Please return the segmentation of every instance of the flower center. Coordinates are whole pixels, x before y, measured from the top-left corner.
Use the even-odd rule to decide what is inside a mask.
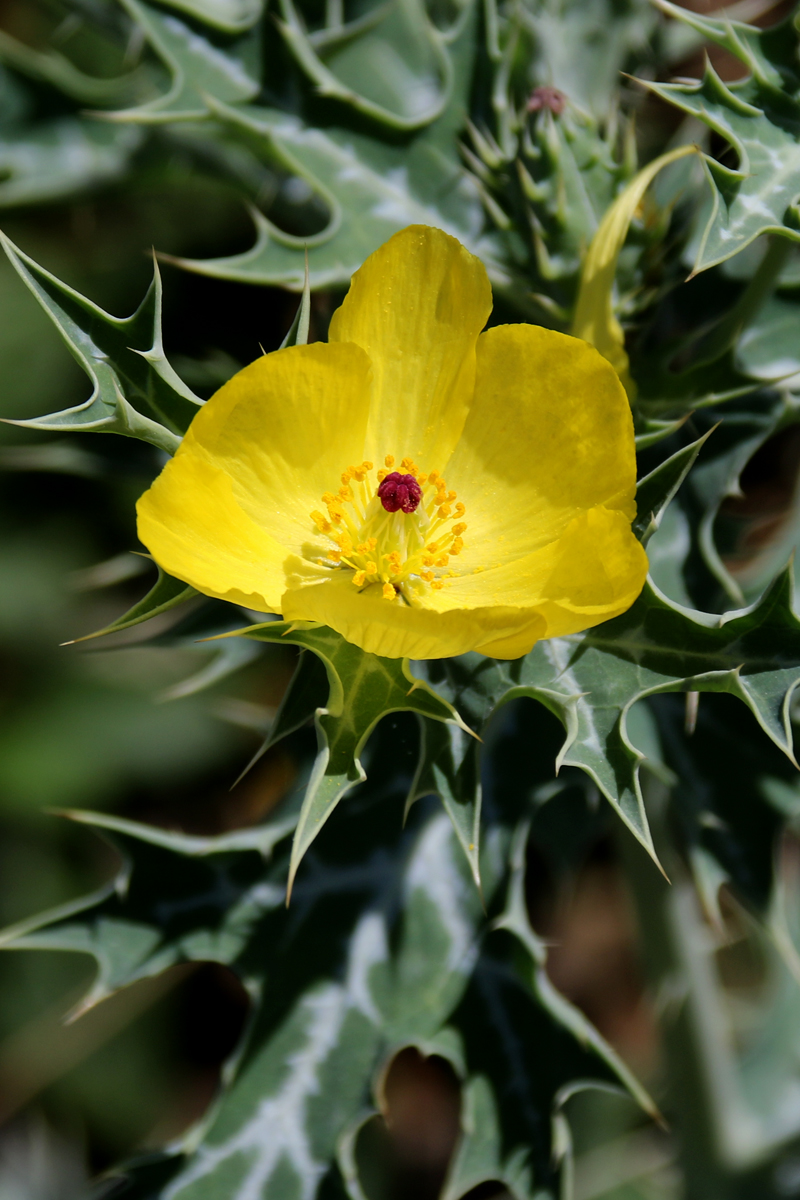
[[[384,509],[388,512],[393,513],[401,510],[407,514],[416,511],[422,496],[422,490],[414,475],[393,472],[384,478],[378,487],[377,494]]]
[[[326,492],[322,498],[328,514],[315,509],[310,515],[325,540],[325,556],[316,560],[324,567],[352,572],[352,582],[359,590],[372,585],[381,585],[384,599],[410,601],[414,593],[428,586],[438,590],[459,573],[449,567],[450,559],[460,554],[463,544],[465,506],[456,500],[456,492],[448,491],[442,475],[435,470],[425,476],[409,458],[402,459],[400,471],[393,471],[394,457],[387,454],[384,467],[377,472],[377,487],[372,480],[373,463],[367,462],[347,468],[341,475],[342,485],[336,493]]]

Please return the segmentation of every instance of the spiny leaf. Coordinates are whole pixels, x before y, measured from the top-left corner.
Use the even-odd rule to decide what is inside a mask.
[[[724,46],[753,72],[748,79],[727,85],[707,61],[703,79],[697,83],[642,83],[671,104],[699,120],[728,141],[739,157],[736,168],[705,157],[706,173],[713,191],[713,203],[697,252],[693,271],[702,271],[733,256],[763,233],[778,233],[794,241],[800,240],[800,213],[796,204],[800,188],[800,105],[796,98],[798,79],[796,60],[798,37],[793,14],[767,31],[735,22],[700,17],[663,0],[658,0],[658,6],[675,18],[701,28],[705,36]]]
[[[202,1138],[197,1131],[183,1139],[184,1160],[170,1186],[155,1194],[188,1200],[218,1189],[232,1200],[249,1193],[260,1199],[291,1186],[297,1194],[314,1196],[325,1173],[334,1173],[337,1144],[368,1103],[370,1084],[399,1044],[432,1042],[463,994],[475,959],[482,914],[446,816],[420,803],[407,830],[385,819],[385,799],[345,821],[342,841],[298,883],[292,910],[285,911],[274,868],[260,859],[254,831],[247,831],[251,845],[203,845],[162,834],[164,862],[151,862],[151,841],[137,839],[142,827],[121,829],[133,865],[115,897],[117,906],[109,915],[98,905],[49,930],[22,935],[15,946],[56,944],[93,953],[100,962],[127,957],[129,972],[144,970],[134,942],[147,943],[162,960],[208,958],[229,963],[248,984],[255,1005],[245,1046],[227,1072],[225,1092],[208,1118]],[[169,872],[170,891],[163,895],[163,871]]]
[[[652,535],[657,531],[666,508],[691,470],[702,447],[713,430],[709,430],[694,442],[678,451],[638,482],[636,494],[637,516],[632,529],[645,546]]]
[[[149,592],[123,615],[102,629],[63,644],[73,644],[127,629],[150,619],[182,604],[198,594],[194,588],[169,576],[158,567],[158,579]]]
[[[793,579],[788,569],[758,603],[747,609],[718,616],[688,610],[672,603],[649,582],[629,612],[581,635],[539,643],[526,658],[510,666],[509,675],[516,684],[502,699],[528,694],[548,706],[564,723],[568,735],[559,757],[559,765],[574,765],[586,771],[613,805],[620,817],[654,857],[654,850],[638,777],[643,754],[629,740],[626,721],[633,703],[662,692],[699,691],[726,692],[743,700],[772,741],[794,762],[789,702],[800,677],[800,622],[792,611]]]
[[[725,696],[701,696],[694,730],[689,736],[685,728],[685,705],[679,696],[659,696],[650,702],[656,717],[663,756],[680,781],[671,798],[689,851],[688,856],[704,906],[720,926],[718,892],[722,883],[727,883],[749,907],[765,916],[772,898],[775,866],[775,840],[781,824],[781,815],[769,802],[770,787],[797,789],[800,778],[790,761],[760,732],[753,729],[748,712]]]
[[[686,549],[691,555],[685,564],[672,557],[675,570],[683,570],[691,601],[696,607],[723,608],[731,604],[741,606],[745,604],[744,578],[734,578],[726,563],[727,555],[735,556],[736,547],[718,547],[720,511],[727,497],[741,496],[740,476],[747,464],[760,447],[780,430],[795,424],[798,419],[797,402],[789,394],[763,391],[753,400],[732,403],[720,415],[723,419],[683,488],[674,515],[683,517],[687,528]],[[768,546],[759,560],[772,568],[768,575],[762,569],[749,589],[751,598],[770,583],[789,557],[790,548],[778,541],[772,554]],[[665,553],[670,531],[665,531],[665,536],[657,532],[649,549],[658,555],[663,541]],[[700,428],[716,419],[716,415],[709,412],[695,416],[694,423]]]
[[[405,660],[384,659],[364,652],[328,628],[309,622],[277,622],[247,628],[224,636],[243,636],[266,642],[295,644],[310,650],[322,660],[328,677],[329,693],[326,706],[317,710],[315,717],[319,747],[317,759],[303,804],[293,845],[288,884],[290,894],[298,866],[308,848],[342,797],[353,787],[367,778],[359,758],[370,734],[379,720],[389,712],[408,711],[466,728],[454,708],[425,683],[412,675]]]
[[[121,101],[137,80],[137,72],[107,79],[87,74],[76,67],[69,59],[55,51],[38,51],[13,37],[5,31],[0,31],[0,62],[12,67],[35,80],[48,83],[66,95],[87,104],[102,104],[106,102]]]
[[[474,5],[470,3],[447,50],[453,65],[454,81],[447,107],[437,120],[399,146],[335,124],[322,129],[311,127],[295,116],[275,109],[251,106],[235,108],[209,99],[210,108],[221,123],[225,139],[242,142],[259,159],[304,181],[310,196],[316,196],[328,210],[328,222],[324,229],[307,237],[292,236],[277,227],[257,209],[252,210],[257,236],[254,246],[243,254],[208,260],[176,259],[183,268],[218,277],[300,289],[304,279],[303,254],[308,249],[311,289],[346,284],[367,256],[399,229],[413,223],[432,224],[450,231],[484,259],[495,283],[520,295],[527,291],[505,264],[501,246],[482,232],[484,221],[480,196],[471,178],[465,174],[457,152],[456,135],[464,122],[474,55]]]
[[[687,419],[686,415],[670,420],[644,417],[637,413],[635,441],[637,452],[647,449],[678,431]]]
[[[203,118],[208,114],[207,97],[211,96],[229,104],[251,100],[260,91],[260,39],[258,30],[248,27],[254,23],[247,19],[221,25],[222,29],[234,32],[215,33],[207,29],[202,36],[182,20],[164,12],[143,0],[120,0],[167,68],[172,78],[170,89],[161,96],[132,108],[102,114],[105,119],[130,122],[155,123]],[[203,7],[207,13],[226,9],[252,15],[253,2],[230,0],[187,0],[172,7],[181,7],[184,12]]]
[[[165,5],[206,23],[225,32],[235,33],[249,28],[257,22],[262,14],[265,0],[162,0]]]
[[[42,430],[100,431],[117,433],[143,439],[172,454],[201,403],[175,373],[164,355],[161,330],[161,281],[157,266],[154,262],[154,280],[138,310],[130,318],[113,317],[35,263],[0,232],[0,240],[10,262],[54,324],[71,353],[93,382],[92,396],[83,404],[56,414],[12,423]]]
[[[397,130],[410,130],[429,123],[440,115],[448,99],[453,72],[445,40],[432,24],[421,0],[394,0],[390,5],[378,5],[364,16],[346,24],[329,25],[309,35],[292,0],[281,0],[282,32],[296,58],[322,95],[349,104],[358,111]]]
[[[524,881],[527,824],[516,831],[511,857],[511,876],[504,910],[493,926],[453,1022],[463,1038],[467,1075],[462,1104],[461,1135],[443,1193],[443,1200],[457,1200],[483,1184],[502,1182],[513,1196],[528,1200],[557,1193],[559,1166],[551,1123],[569,1093],[591,1087],[626,1088],[650,1116],[659,1115],[653,1101],[614,1051],[580,1011],[556,991],[545,972],[546,949],[529,924],[526,908]],[[519,970],[520,948],[528,962]]]
[[[113,129],[85,117],[65,116],[4,129],[0,133],[0,208],[53,201],[117,181],[127,173],[133,156],[143,143],[142,132],[134,129]]]
[[[621,5],[611,0],[538,0],[535,4],[521,6],[520,18],[533,34],[528,70],[531,87],[546,82],[564,92],[576,105],[602,122],[610,118],[616,106],[620,72],[629,68],[631,57],[649,57],[648,44],[659,19],[648,0],[637,0]]]
[[[430,794],[438,794],[452,823],[460,845],[465,854],[477,887],[481,889],[480,866],[480,842],[481,786],[476,742],[463,729],[455,725],[424,719],[421,722],[422,742],[418,767],[406,805],[406,815],[416,800]]]
[[[95,983],[80,1004],[81,1012],[122,986],[159,973],[178,962],[208,960],[231,963],[242,950],[255,922],[266,912],[282,906],[284,862],[265,880],[265,861],[293,826],[292,818],[214,838],[193,837],[164,831],[120,818],[81,810],[64,813],[72,820],[102,831],[124,855],[125,866],[117,879],[93,895],[62,906],[5,930],[0,938],[0,948],[33,948],[87,953],[97,964]]]
[[[524,1197],[559,1178],[550,1135],[551,1116],[565,1087],[618,1082],[626,1078],[590,1025],[540,980],[531,984],[507,929],[486,935],[485,919],[449,820],[424,801],[415,806],[405,830],[386,816],[387,800],[400,817],[403,797],[382,787],[355,812],[337,814],[340,835],[315,852],[297,885],[291,910],[282,904],[286,860],[278,848],[289,821],[212,839],[191,838],[92,813],[74,816],[107,833],[127,860],[119,879],[99,894],[5,932],[4,948],[51,948],[91,954],[98,965],[98,979],[79,1012],[117,988],[180,961],[225,962],[246,983],[254,1005],[246,1040],[226,1066],[221,1095],[201,1128],[192,1130],[163,1156],[132,1164],[124,1194],[131,1200],[192,1200],[219,1191],[232,1200],[281,1194],[286,1189],[311,1197],[324,1195],[324,1182],[340,1188],[336,1163],[359,1136],[372,1087],[398,1049],[410,1044],[447,1058],[465,1083],[462,1139],[446,1195],[461,1199],[475,1178],[527,1179],[532,1189],[516,1193]],[[363,1186],[351,1161],[352,1193]],[[517,1070],[506,1073],[509,1054],[516,1056]],[[393,743],[384,738],[382,758]]]
[[[280,349],[296,345],[306,345],[308,340],[311,310],[311,303],[310,280],[307,255],[306,253],[305,266],[305,275],[302,296],[292,323],[281,345]]]

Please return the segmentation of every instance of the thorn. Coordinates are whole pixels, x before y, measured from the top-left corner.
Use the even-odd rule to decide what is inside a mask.
[[[687,691],[686,696],[685,717],[684,730],[687,736],[691,736],[695,732],[698,714],[699,704],[699,691]]]

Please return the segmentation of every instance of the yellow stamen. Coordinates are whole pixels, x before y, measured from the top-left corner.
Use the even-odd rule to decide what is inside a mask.
[[[313,510],[310,515],[318,533],[329,539],[331,547],[325,558],[312,560],[330,568],[347,571],[354,586],[360,589],[372,583],[380,584],[383,597],[391,602],[402,594],[404,586],[413,580],[415,589],[424,584],[440,591],[445,579],[459,574],[447,569],[451,556],[458,556],[464,545],[462,536],[466,523],[449,524],[465,516],[465,505],[460,502],[455,506],[455,517],[451,517],[455,492],[447,489],[445,480],[439,472],[422,473],[411,457],[401,458],[399,470],[416,478],[424,498],[411,513],[384,507],[386,498],[377,496],[377,488],[390,472],[396,461],[394,455],[385,455],[384,465],[372,476],[373,464],[367,460],[347,467],[341,474],[341,485],[336,493],[326,492],[321,499],[328,511],[328,519],[320,509]]]

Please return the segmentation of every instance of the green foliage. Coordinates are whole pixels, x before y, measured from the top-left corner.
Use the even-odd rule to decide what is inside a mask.
[[[164,1196],[199,1197],[211,1188],[234,1198],[257,1186],[263,1196],[272,1190],[359,1187],[370,1117],[377,1109],[370,1090],[381,1069],[406,1045],[444,1058],[465,1084],[461,1142],[445,1191],[456,1200],[481,1181],[500,1180],[530,1200],[555,1178],[550,1121],[572,1079],[583,1087],[625,1080],[648,1107],[650,1101],[581,1014],[554,992],[544,973],[545,950],[529,927],[522,900],[526,829],[518,831],[506,901],[497,868],[485,882],[499,916],[491,933],[447,819],[421,802],[401,831],[402,798],[389,774],[346,816],[296,884],[290,910],[284,905],[287,819],[217,839],[189,838],[86,812],[72,816],[105,832],[126,856],[121,879],[85,902],[71,905],[6,933],[6,946],[81,951],[97,962],[97,978],[81,1009],[99,1002],[109,991],[183,961],[212,960],[230,965],[246,983],[253,1005],[248,1034],[228,1087],[204,1126],[160,1164]],[[151,1196],[153,1162],[132,1167],[124,1196]],[[538,1066],[525,1074],[524,1103],[508,1057]]]
[[[704,270],[735,255],[763,233],[776,232],[797,241],[799,233],[795,205],[798,192],[797,131],[799,111],[795,98],[798,80],[794,51],[797,39],[795,13],[764,33],[748,25],[691,15],[664,0],[657,0],[659,7],[686,22],[741,61],[749,71],[746,80],[727,86],[708,62],[699,84],[650,84],[651,89],[685,112],[695,116],[730,143],[738,160],[736,167],[707,157],[707,175],[713,191],[712,205],[697,249],[694,270]]]
[[[797,12],[769,30],[636,0],[584,2],[325,4],[285,0],[271,13],[257,0],[71,0],[61,8],[93,19],[66,47],[33,47],[0,35],[0,204],[8,209],[104,196],[115,186],[135,207],[144,178],[167,190],[183,175],[220,189],[250,212],[256,242],[243,252],[233,235],[186,245],[169,261],[213,281],[304,290],[283,345],[304,344],[319,316],[310,292],[344,287],[370,251],[412,221],[445,227],[485,260],[501,307],[567,329],[587,248],[604,213],[637,168],[632,103],[617,78],[624,69],[695,124],[678,130],[679,143],[706,129],[736,154],[707,141],[703,180],[682,163],[637,214],[619,264],[616,306],[628,334],[640,470],[635,531],[649,551],[653,577],[629,612],[584,633],[541,643],[517,663],[472,656],[414,665],[365,654],[322,626],[255,619],[164,575],[118,619],[103,608],[92,635],[130,633],[143,653],[204,654],[202,668],[163,687],[161,696],[219,705],[218,685],[244,667],[267,676],[276,646],[299,649],[283,699],[247,710],[263,741],[250,766],[281,748],[298,768],[290,793],[263,824],[213,837],[182,835],[118,816],[71,812],[73,822],[101,831],[125,858],[121,874],[97,893],[11,927],[3,946],[88,955],[97,969],[79,1018],[119,990],[184,963],[216,962],[234,971],[252,1000],[247,1033],[226,1059],[218,1095],[203,1119],[164,1150],[129,1164],[118,1194],[136,1200],[379,1197],[385,1073],[404,1047],[444,1061],[461,1088],[458,1139],[440,1197],[453,1200],[494,1182],[518,1200],[570,1195],[566,1101],[583,1087],[623,1086],[651,1116],[655,1105],[598,1031],[549,981],[546,944],[530,925],[525,854],[549,840],[559,863],[578,863],[608,813],[634,885],[665,1012],[675,1113],[692,1112],[691,1071],[725,1069],[747,1099],[787,1087],[785,1063],[796,1040],[797,934],[775,858],[776,840],[798,814],[793,695],[800,678],[800,626],[793,610],[796,480],[781,535],[747,559],[730,503],[747,487],[748,463],[797,426],[798,309],[791,243],[799,239]],[[7,258],[93,385],[89,401],[14,424],[26,431],[117,432],[172,454],[201,402],[165,357],[159,272],[134,316],[116,319],[2,236]],[[757,920],[774,976],[781,1037],[743,1066],[713,1040],[721,1006],[686,891],[690,880],[715,930],[724,927],[721,885]],[[760,1134],[739,1160],[705,1144],[708,1171],[686,1152],[687,1195],[722,1200],[777,1197],[796,1123],[778,1100],[759,1109]],[[111,702],[75,688],[36,717],[8,720],[6,774],[39,728],[69,741],[71,706],[101,728]],[[726,84],[709,64],[698,82],[651,82],[699,38],[718,44],[747,67],[747,78]],[[106,467],[81,447],[69,462],[58,442],[39,451],[38,466],[95,479]],[[736,1128],[735,1104],[703,1098],[721,1128]],[[679,992],[708,1037],[670,1015]],[[640,137],[639,155],[663,149],[655,125]],[[52,798],[78,801],[82,786],[61,781]],[[684,1120],[685,1144],[702,1137],[703,1120]],[[610,802],[599,815],[582,799],[598,792]],[[139,740],[153,756],[154,727],[142,725]],[[95,738],[85,756],[115,755]],[[651,858],[677,883],[670,893]]]
[[[302,857],[345,793],[367,778],[359,758],[367,740],[378,721],[389,713],[408,711],[429,719],[452,722],[465,728],[456,711],[423,681],[412,676],[406,660],[387,659],[363,652],[326,627],[309,622],[275,621],[234,632],[236,636],[244,636],[265,642],[282,642],[298,645],[317,656],[324,665],[329,689],[325,707],[318,706],[317,679],[301,665],[283,703],[283,711],[277,719],[281,733],[291,732],[298,719],[313,716],[317,732],[318,753],[300,813],[289,870],[289,893]],[[276,740],[272,733],[269,744]]]
[[[93,393],[86,402],[64,412],[16,423],[41,430],[104,431],[140,438],[172,454],[201,402],[172,370],[164,354],[161,337],[161,279],[155,263],[153,283],[135,315],[124,319],[114,318],[42,269],[3,236],[2,243],[9,260],[56,326],[67,347],[93,383]]]

